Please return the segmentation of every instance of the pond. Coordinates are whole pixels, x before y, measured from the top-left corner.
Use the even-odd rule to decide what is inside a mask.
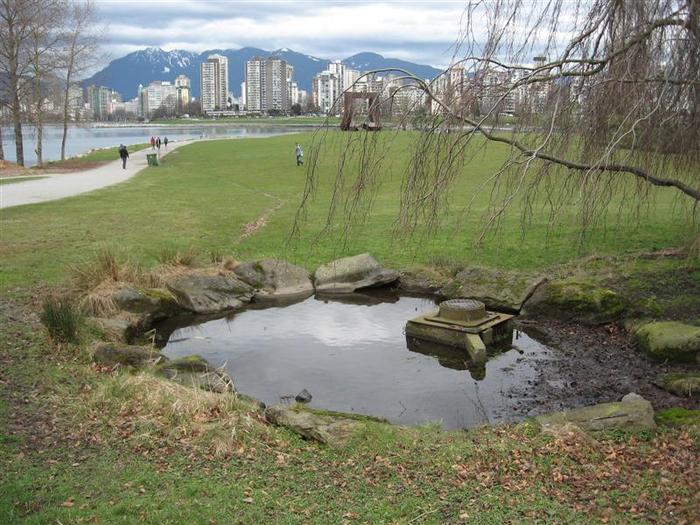
[[[464,351],[406,339],[403,328],[407,320],[436,307],[430,299],[370,293],[330,299],[312,297],[292,305],[253,305],[228,317],[210,320],[189,319],[189,326],[160,326],[159,333],[165,343],[164,352],[169,358],[197,353],[216,366],[224,366],[233,379],[238,391],[270,404],[288,401],[305,388],[312,394],[311,407],[383,417],[393,423],[410,425],[438,421],[447,429],[471,427],[481,424],[523,419],[516,409],[519,399],[538,378],[538,362],[552,359],[553,351],[521,332],[516,332],[512,345],[492,355],[484,368],[470,370]]]
[[[69,128],[67,143],[67,153],[69,157],[84,153],[92,149],[116,146],[122,143],[128,145],[147,143],[151,136],[167,137],[172,141],[185,140],[197,138],[264,137],[310,130],[312,128],[277,125],[256,125],[252,126],[230,125],[192,125],[153,126],[146,125],[138,126],[103,126],[99,127],[72,125]],[[59,160],[63,129],[61,125],[46,125],[44,129],[43,144],[43,161]],[[32,166],[36,164],[36,131],[31,125],[24,125],[23,130],[25,165]],[[6,160],[14,162],[16,158],[13,131],[8,127],[3,127],[2,132],[4,152]]]

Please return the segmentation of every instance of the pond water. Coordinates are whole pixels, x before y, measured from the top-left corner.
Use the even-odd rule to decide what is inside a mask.
[[[314,396],[309,406],[325,409],[384,417],[394,423],[411,425],[432,421],[439,422],[447,429],[464,428],[486,423],[508,421],[522,418],[515,409],[520,397],[538,377],[536,362],[553,358],[552,351],[519,331],[514,337],[512,346],[491,356],[484,369],[469,370],[464,351],[406,339],[403,331],[406,320],[436,307],[430,299],[370,294],[330,299],[311,298],[288,306],[254,305],[229,317],[205,321],[193,319],[187,327],[162,326],[159,331],[166,342],[163,352],[170,358],[197,353],[216,366],[225,366],[239,392],[252,396],[268,404],[275,404],[292,398],[304,388]]]
[[[303,127],[266,125],[242,126],[234,125],[194,125],[110,127],[70,126],[67,141],[67,156],[73,156],[84,153],[94,148],[106,148],[121,144],[130,145],[149,142],[151,136],[167,137],[172,141],[193,139],[202,137],[209,138],[248,137],[264,137],[310,130],[310,127]],[[44,127],[43,156],[45,161],[59,160],[62,135],[62,125],[48,125]],[[26,124],[23,128],[25,166],[32,166],[36,164],[36,129]],[[13,130],[8,127],[3,127],[2,132],[3,147],[6,160],[14,162],[16,158]]]

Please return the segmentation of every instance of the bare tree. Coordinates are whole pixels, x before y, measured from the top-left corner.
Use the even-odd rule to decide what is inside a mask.
[[[367,74],[396,73],[404,87],[383,96],[394,97],[404,89],[418,89],[422,94],[401,117],[397,130],[410,121],[419,127],[403,178],[397,230],[412,232],[420,225],[437,229],[451,188],[472,159],[473,153],[491,143],[504,146],[507,158],[485,184],[490,199],[481,236],[498,228],[506,211],[519,202],[524,225],[537,205],[548,206],[552,224],[565,203],[579,202],[582,235],[614,202],[637,202],[640,208],[652,198],[650,188],[664,187],[676,190],[680,204],[688,204],[693,218],[700,198],[700,0],[542,0],[534,3],[517,0],[471,0],[467,3],[451,66],[438,77],[428,82],[405,70],[381,70]],[[391,140],[347,136],[333,189],[328,221],[340,208],[345,210],[344,221],[366,216]],[[296,233],[318,184],[318,160],[325,141],[331,136],[327,128],[316,132],[307,169],[307,183],[294,229]]]
[[[11,111],[15,137],[16,157],[17,164],[24,166],[24,156],[22,130],[22,98],[30,65],[27,51],[31,35],[36,0],[0,0],[0,79],[3,89],[7,94],[7,106]]]
[[[61,160],[65,160],[66,152],[66,144],[68,132],[69,112],[71,107],[74,103],[71,99],[71,92],[74,88],[74,78],[94,64],[99,39],[100,29],[96,29],[96,19],[94,3],[90,0],[85,0],[84,3],[73,3],[69,6],[66,21],[65,46],[62,66],[64,71],[65,87],[63,106],[63,131],[61,147]]]
[[[61,0],[43,0],[36,3],[36,9],[29,33],[29,70],[32,78],[31,117],[36,133],[36,154],[38,167],[43,165],[43,138],[45,109],[44,105],[48,94],[52,74],[57,70],[60,47],[63,37],[61,30],[66,4]]]

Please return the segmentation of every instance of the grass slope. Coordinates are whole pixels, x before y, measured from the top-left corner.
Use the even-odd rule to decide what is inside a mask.
[[[305,169],[295,167],[293,152],[295,142],[310,143],[310,134],[270,138],[203,142],[181,148],[166,157],[160,167],[146,170],[128,182],[82,196],[2,211],[3,242],[0,251],[3,262],[0,278],[4,287],[60,282],[66,275],[66,267],[90,255],[103,244],[127,248],[130,256],[149,266],[164,248],[190,249],[234,255],[242,259],[266,256],[283,257],[312,269],[318,264],[343,255],[369,251],[385,264],[396,266],[430,263],[474,264],[506,268],[539,269],[591,252],[609,253],[676,245],[684,241],[691,232],[671,191],[657,190],[656,205],[638,222],[610,220],[606,229],[590,231],[584,253],[577,245],[578,224],[575,205],[565,206],[559,222],[549,230],[547,211],[535,211],[523,237],[517,209],[505,218],[500,236],[477,249],[472,242],[481,227],[480,219],[488,204],[486,195],[478,197],[472,215],[460,214],[460,205],[469,201],[485,178],[498,166],[505,151],[496,147],[485,149],[457,182],[449,198],[451,206],[440,233],[428,237],[420,234],[409,240],[397,240],[393,228],[398,209],[401,174],[409,154],[410,142],[404,136],[394,145],[366,223],[347,240],[338,235],[343,224],[335,223],[335,235],[318,237],[327,215],[328,198],[335,172],[333,143],[319,166],[320,183],[316,198],[308,208],[308,218],[300,238],[288,244],[290,230],[304,185]],[[241,234],[245,227],[255,223],[262,228],[245,238]]]

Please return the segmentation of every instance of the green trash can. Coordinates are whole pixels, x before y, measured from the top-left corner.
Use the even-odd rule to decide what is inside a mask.
[[[158,157],[156,153],[149,153],[151,154],[147,154],[147,160],[148,166],[158,166],[159,162]]]

